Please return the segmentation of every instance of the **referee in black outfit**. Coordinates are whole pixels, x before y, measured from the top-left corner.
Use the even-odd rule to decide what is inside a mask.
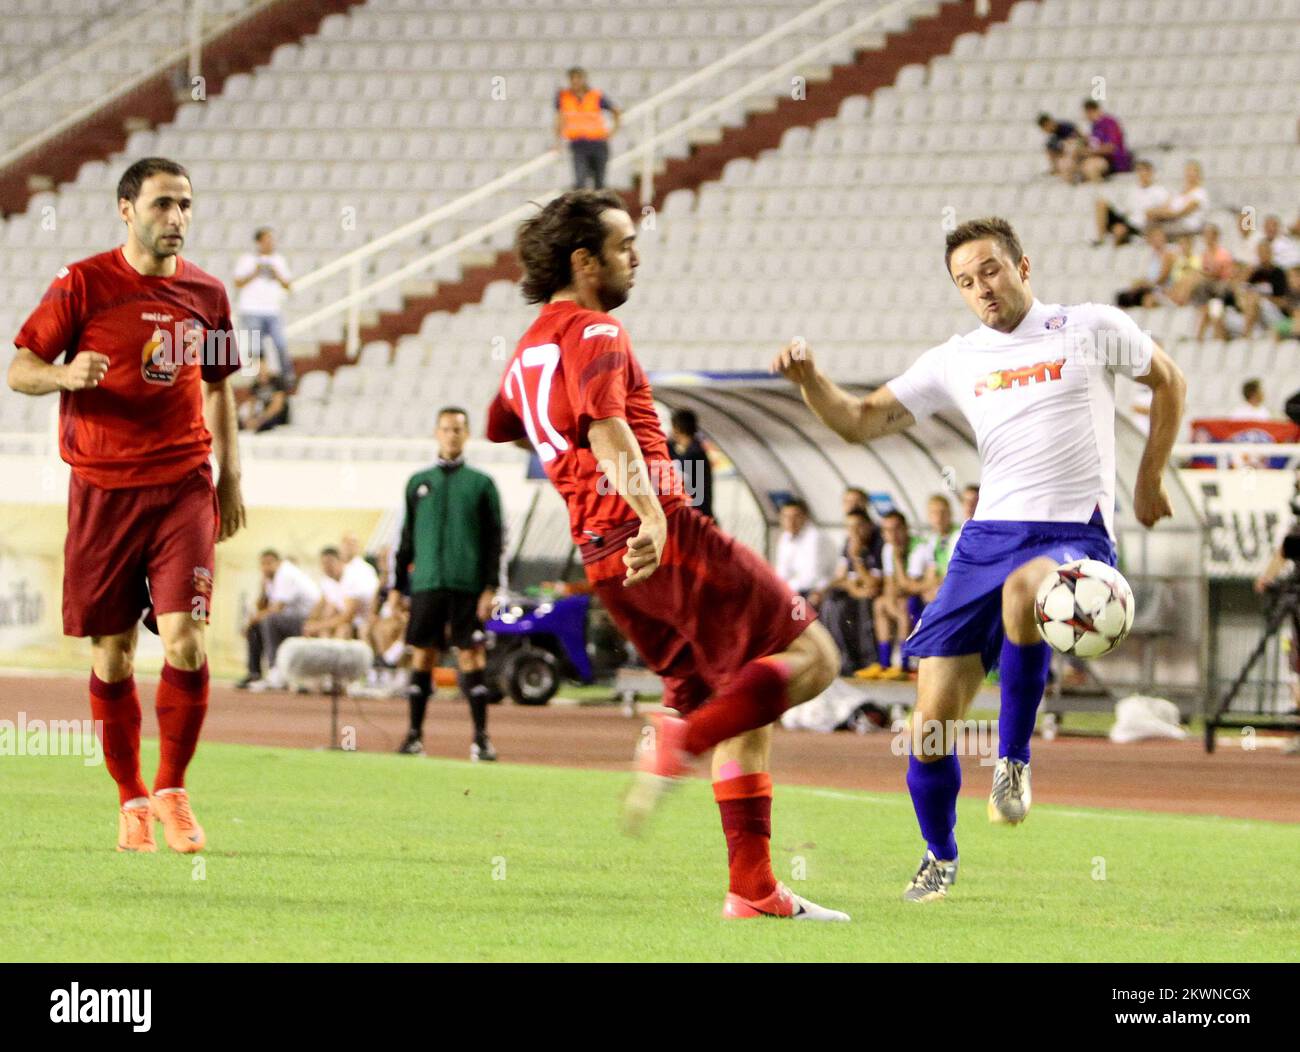
[[[463,450],[470,433],[467,412],[454,406],[439,411],[435,433],[439,450],[437,464],[412,476],[406,487],[404,524],[395,563],[395,591],[409,596],[410,617],[405,640],[413,649],[411,685],[409,689],[410,729],[399,753],[423,754],[422,729],[427,703],[432,690],[432,673],[444,647],[456,648],[460,688],[469,703],[475,729],[469,757],[474,761],[494,761],[498,757],[487,733],[487,709],[493,693],[485,681],[486,655],[483,624],[490,616],[495,595],[502,582],[503,525],[499,495],[490,476],[465,465]]]

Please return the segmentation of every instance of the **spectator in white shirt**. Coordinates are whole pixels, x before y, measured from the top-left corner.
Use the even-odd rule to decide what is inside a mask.
[[[261,553],[262,592],[255,613],[250,617],[245,633],[248,646],[248,675],[237,685],[243,689],[283,689],[285,683],[274,667],[279,646],[286,639],[301,634],[305,620],[320,599],[320,590],[305,572],[270,548]],[[262,678],[262,664],[264,656],[268,671],[266,677]]]
[[[1209,194],[1202,184],[1202,170],[1198,161],[1190,161],[1186,163],[1183,188],[1164,205],[1157,206],[1148,212],[1148,222],[1160,224],[1170,238],[1199,234],[1209,217]]]
[[[291,275],[285,258],[276,252],[274,231],[264,226],[254,233],[256,251],[242,254],[235,265],[234,284],[238,290],[237,309],[241,328],[247,333],[260,332],[261,353],[271,364],[272,371],[282,376],[292,388],[294,372],[282,323],[282,306],[285,295],[291,288]]]
[[[780,510],[781,534],[778,540],[775,567],[777,574],[796,592],[808,599],[815,608],[819,606],[833,574],[835,554],[825,535],[810,520],[807,504],[798,498],[784,504]]]
[[[1265,399],[1262,381],[1258,379],[1249,379],[1243,384],[1242,391],[1243,402],[1229,414],[1228,419],[1248,421],[1266,421],[1273,420],[1274,416],[1264,404]]]
[[[1261,233],[1256,240],[1270,243],[1272,260],[1275,265],[1284,270],[1289,270],[1300,265],[1300,244],[1289,234],[1283,230],[1280,218],[1276,215],[1267,215],[1264,220]]]
[[[1143,160],[1134,165],[1138,184],[1130,188],[1120,207],[1108,199],[1099,196],[1095,203],[1095,215],[1097,227],[1097,237],[1093,244],[1099,246],[1111,235],[1116,245],[1123,245],[1134,235],[1142,235],[1148,223],[1148,215],[1153,209],[1168,204],[1171,195],[1165,187],[1154,182],[1155,169],[1151,162]]]
[[[357,557],[345,563],[338,547],[327,547],[321,551],[322,577],[320,581],[321,598],[304,625],[303,635],[318,638],[346,639],[365,638],[369,620],[373,616],[375,600],[379,589],[378,575],[364,559]]]

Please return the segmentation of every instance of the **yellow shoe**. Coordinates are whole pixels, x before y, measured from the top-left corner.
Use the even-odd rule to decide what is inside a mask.
[[[864,668],[857,670],[854,674],[854,678],[868,680],[879,679],[886,670],[879,662],[874,662]]]
[[[909,677],[907,670],[899,667],[891,667],[888,669],[883,670],[877,678],[884,681],[907,681]]]
[[[153,853],[157,851],[157,846],[153,833],[153,820],[150,808],[146,805],[131,808],[121,807],[119,814],[119,830],[117,852]]]
[[[196,853],[202,850],[206,841],[204,831],[195,819],[189,804],[187,792],[182,788],[174,791],[154,794],[150,799],[154,816],[163,824],[166,843],[175,851],[182,853]]]

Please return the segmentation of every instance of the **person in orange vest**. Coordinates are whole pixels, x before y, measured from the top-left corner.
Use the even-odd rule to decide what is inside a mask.
[[[618,131],[622,112],[601,90],[590,87],[585,69],[575,67],[568,70],[569,88],[557,91],[555,133],[561,149],[567,143],[571,149],[575,176],[574,189],[581,189],[589,184],[596,189],[602,189],[608,157],[608,138]],[[609,111],[614,119],[612,128],[607,125],[602,111]]]

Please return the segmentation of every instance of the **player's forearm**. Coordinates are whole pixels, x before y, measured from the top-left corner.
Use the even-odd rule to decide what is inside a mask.
[[[862,400],[849,394],[833,382],[818,369],[811,380],[801,385],[801,393],[807,405],[820,420],[847,441],[858,442],[865,441]]]
[[[66,366],[47,363],[28,350],[20,349],[9,367],[7,378],[10,388],[19,393],[35,396],[58,392],[64,389],[63,379],[66,374]]]
[[[1139,469],[1139,474],[1149,477],[1159,477],[1166,468],[1181,425],[1186,393],[1186,382],[1180,371],[1174,369],[1168,381],[1154,390],[1150,410],[1150,428]]]
[[[662,521],[666,518],[641,450],[629,425],[621,418],[609,418],[592,422],[589,429],[588,438],[592,453],[614,492],[623,498],[642,522],[657,520]]]
[[[221,477],[231,476],[238,478],[240,474],[240,467],[237,435],[239,430],[234,392],[227,381],[223,380],[219,384],[205,384],[204,407],[205,422],[213,437],[213,446]]]

